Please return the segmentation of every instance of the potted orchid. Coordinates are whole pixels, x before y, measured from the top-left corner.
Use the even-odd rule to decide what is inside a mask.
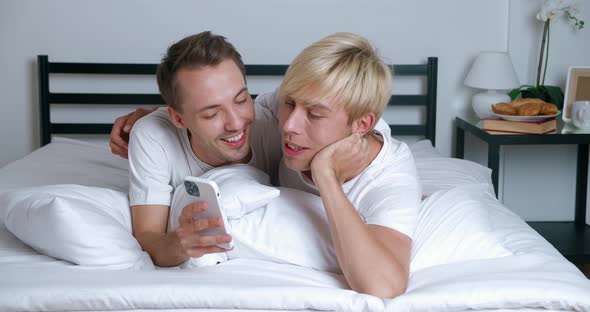
[[[563,92],[560,87],[545,85],[545,81],[549,52],[550,27],[552,21],[561,16],[565,16],[570,20],[574,22],[574,27],[581,31],[585,22],[577,17],[579,12],[576,0],[546,0],[536,16],[537,19],[544,22],[537,70],[536,83],[534,86],[530,85],[524,85],[509,92],[511,99],[515,99],[520,97],[525,98],[539,98],[547,102],[554,103],[561,109],[563,105]]]

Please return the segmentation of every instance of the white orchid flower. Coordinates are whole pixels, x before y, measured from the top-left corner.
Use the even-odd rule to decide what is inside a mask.
[[[536,18],[541,21],[545,22],[549,20],[553,20],[554,18],[559,17],[567,13],[570,16],[575,16],[579,12],[577,0],[547,0],[543,5],[538,13],[537,12]]]
[[[579,18],[578,0],[546,0],[541,7],[535,18],[543,22],[543,29],[537,69],[536,81],[536,85],[532,87],[527,86],[523,89],[515,89],[510,93],[517,92],[512,95],[523,96],[523,91],[544,98],[550,98],[557,103],[560,99],[549,93],[562,92],[560,88],[555,86],[545,86],[545,80],[547,68],[549,52],[549,38],[551,22],[558,17],[565,16],[574,23],[575,28],[579,30],[583,29],[584,25],[584,21]],[[554,91],[549,92],[550,89]]]

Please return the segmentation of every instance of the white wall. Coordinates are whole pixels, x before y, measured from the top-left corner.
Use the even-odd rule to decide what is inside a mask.
[[[556,146],[544,145],[511,146],[504,149],[504,192],[503,200],[506,205],[528,220],[573,220],[574,216],[577,148],[571,145]],[[536,73],[543,22],[536,20],[535,16],[542,2],[535,0],[512,0],[510,4],[509,50],[521,84],[535,84]],[[568,67],[572,65],[590,65],[590,30],[587,25],[582,31],[575,29],[567,18],[562,17],[553,21],[551,25],[550,50],[546,84],[560,86],[565,92],[565,83]],[[582,17],[588,24],[590,15],[590,1],[578,1]]]
[[[424,63],[428,56],[439,56],[437,136],[437,150],[449,156],[454,145],[453,120],[455,116],[472,116],[470,98],[474,91],[463,85],[463,80],[474,57],[482,50],[510,51],[522,83],[532,80],[531,58],[535,56],[538,28],[531,15],[541,3],[534,0],[521,1],[471,0],[439,1],[431,0],[399,1],[377,0],[373,1],[309,0],[285,1],[262,0],[240,1],[121,1],[113,0],[91,1],[63,0],[53,1],[10,0],[0,2],[0,167],[21,157],[39,147],[36,76],[36,54],[48,54],[52,61],[123,62],[156,63],[171,43],[187,35],[209,29],[228,37],[241,52],[246,63],[289,63],[302,48],[325,35],[338,31],[351,31],[368,37],[392,64]],[[581,50],[572,53],[573,47],[583,47],[578,35],[556,27],[553,33],[567,33],[563,38],[552,37],[553,44],[568,48],[553,49],[548,83],[563,82],[564,69],[573,59],[577,63],[589,63]],[[554,153],[565,156],[558,163],[568,162],[576,157],[571,148],[566,147]],[[518,152],[506,154],[507,163],[530,163],[518,158]],[[468,139],[472,153],[485,153],[484,146]],[[566,204],[571,194],[559,190],[553,197]],[[566,163],[564,168],[556,171],[567,180],[573,173]],[[503,197],[511,202],[517,200],[507,191]],[[544,163],[523,173],[540,171]],[[590,30],[585,30],[583,35],[587,43]],[[584,3],[583,12],[590,12],[590,7]],[[146,88],[155,88],[151,80]],[[565,185],[562,189],[569,190],[571,186]]]
[[[36,54],[48,54],[53,61],[158,62],[162,54],[170,44],[186,35],[209,29],[226,36],[238,47],[247,63],[289,63],[302,48],[325,35],[338,31],[349,31],[361,34],[372,40],[386,58],[394,63],[424,63],[429,55],[440,57],[439,72],[438,147],[444,154],[450,154],[451,144],[452,120],[456,114],[470,110],[466,102],[471,93],[461,84],[471,60],[479,50],[505,50],[507,42],[507,1],[454,1],[452,6],[440,1],[353,1],[323,0],[274,1],[270,0],[244,1],[87,1],[66,0],[56,1],[8,0],[0,3],[0,99],[0,166],[23,156],[38,146],[38,129],[35,62]]]

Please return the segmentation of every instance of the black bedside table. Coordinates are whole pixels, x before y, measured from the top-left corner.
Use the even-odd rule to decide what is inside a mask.
[[[573,144],[578,145],[575,212],[575,220],[570,222],[528,222],[529,225],[542,235],[546,239],[570,261],[577,264],[584,263],[590,263],[590,226],[585,224],[588,169],[588,159],[590,139],[590,130],[585,131],[577,129],[570,125],[564,124],[562,120],[558,119],[557,133],[540,135],[529,134],[499,135],[492,135],[481,129],[481,120],[468,120],[457,117],[455,118],[456,136],[455,158],[464,158],[464,142],[465,132],[472,134],[488,144],[488,166],[492,171],[492,181],[497,195],[498,193],[499,153],[502,145],[512,145]]]

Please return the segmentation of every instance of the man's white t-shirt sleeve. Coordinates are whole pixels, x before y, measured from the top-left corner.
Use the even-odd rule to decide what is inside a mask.
[[[417,222],[419,209],[421,202],[421,187],[413,157],[409,148],[405,143],[389,139],[385,153],[385,160],[371,170],[372,176],[364,177],[364,181],[370,181],[365,188],[366,190],[358,203],[358,211],[367,224],[373,224],[391,228],[407,236],[412,239]]]
[[[372,188],[364,195],[359,212],[367,224],[373,224],[391,228],[411,238],[412,238],[416,227],[421,194],[420,185],[415,176],[403,173],[391,175],[386,184],[381,184],[381,186]]]
[[[170,206],[171,200],[172,186],[170,185],[171,177],[171,170],[167,155],[163,146],[156,140],[149,135],[149,131],[137,123],[130,133],[129,148],[130,188],[129,193],[131,206],[140,205],[161,205]]]
[[[281,133],[279,127],[278,117],[280,104],[277,91],[269,93],[261,94],[255,99],[256,121],[252,128],[252,132],[250,138],[251,147],[253,152],[253,161],[252,165],[268,174],[273,185],[278,185],[278,178],[279,166],[282,155]]]
[[[278,125],[279,112],[280,106],[279,90],[278,88],[271,92],[258,95],[255,100],[255,104],[257,109],[256,113],[262,112],[268,116],[264,119],[272,119],[276,120]]]

